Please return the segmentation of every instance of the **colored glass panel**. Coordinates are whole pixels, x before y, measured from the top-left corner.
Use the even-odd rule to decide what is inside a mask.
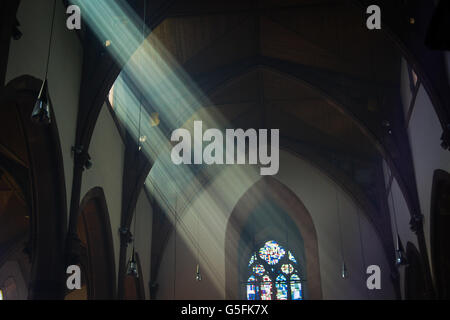
[[[265,270],[263,266],[261,265],[255,265],[253,268],[253,272],[258,275],[263,275],[265,272]]]
[[[256,254],[253,254],[251,258],[250,259],[248,267],[249,265],[249,267],[255,262],[256,258]]]
[[[272,298],[272,282],[269,276],[268,275],[264,275],[262,280],[263,280],[262,284],[261,285],[261,300],[271,300]]]
[[[291,284],[290,282],[291,290],[291,299],[294,300],[302,300],[302,291],[300,279],[298,275],[297,274],[293,274],[291,277]]]
[[[288,252],[289,260],[290,260],[295,263],[297,263],[296,259],[295,258],[290,251]]]
[[[281,274],[277,277],[276,282],[277,296],[277,300],[287,300],[288,298],[288,291],[287,280],[285,276]]]
[[[265,243],[265,244],[259,251],[259,256],[270,265],[274,265],[278,263],[280,259],[282,259],[284,256],[286,252],[285,251],[277,242],[273,241],[269,241]]]
[[[250,300],[259,300],[259,287],[256,281],[256,277],[252,275],[252,276],[249,277],[247,285],[247,299]]]
[[[292,273],[294,269],[292,265],[290,264],[283,264],[281,268],[281,271],[286,274],[290,274]]]

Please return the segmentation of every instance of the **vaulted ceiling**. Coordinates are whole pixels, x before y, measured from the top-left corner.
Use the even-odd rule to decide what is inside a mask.
[[[251,128],[279,128],[284,146],[314,161],[319,162],[339,176],[343,174],[363,191],[378,211],[384,211],[380,203],[381,151],[386,133],[382,123],[393,116],[393,111],[402,106],[391,104],[399,94],[399,80],[401,55],[385,33],[369,31],[365,25],[365,17],[359,8],[344,1],[254,1],[250,3],[234,1],[223,3],[197,0],[187,3],[180,1],[173,4],[164,20],[155,28],[148,38],[150,46],[166,48],[167,59],[174,59],[207,96],[209,106],[219,109],[222,114],[237,127]],[[147,105],[150,113],[153,106]],[[163,111],[161,117],[164,123]]]
[[[389,217],[385,200],[381,160],[386,153],[397,149],[398,140],[388,135],[383,123],[392,121],[402,109],[399,98],[401,54],[385,33],[367,30],[362,10],[346,1],[260,1],[244,2],[232,1],[225,3],[198,0],[189,2],[177,1],[170,8],[166,18],[152,32],[147,39],[151,47],[164,47],[164,56],[174,66],[183,70],[191,81],[207,96],[201,105],[219,112],[234,128],[280,128],[281,146],[309,160],[326,172],[357,198],[366,209],[371,220],[382,237],[387,252],[392,252]],[[138,82],[132,83],[133,75],[127,75],[134,92],[145,91]],[[149,103],[145,106],[150,114],[156,108]],[[162,109],[160,116],[162,126],[166,118]],[[150,75],[156,71],[150,68],[146,70]]]

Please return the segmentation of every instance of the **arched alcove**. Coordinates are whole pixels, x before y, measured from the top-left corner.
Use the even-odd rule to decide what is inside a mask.
[[[431,245],[431,249],[432,265],[435,285],[438,298],[443,299],[450,299],[450,277],[448,272],[450,268],[450,235],[449,231],[450,227],[450,174],[443,170],[436,170],[434,174],[431,197],[430,225]]]
[[[256,182],[240,199],[234,208],[232,212],[227,226],[225,246],[226,264],[225,268],[226,276],[226,299],[235,299],[242,298],[240,273],[239,269],[240,265],[240,255],[244,254],[239,251],[241,239],[251,215],[260,204],[266,201],[269,201],[277,206],[285,213],[287,218],[294,224],[294,228],[302,238],[302,245],[293,245],[304,252],[297,252],[304,260],[304,271],[306,275],[308,299],[322,299],[319,259],[317,237],[315,228],[309,212],[298,197],[284,185],[273,178],[269,177],[265,177]]]
[[[101,299],[116,299],[116,283],[115,264],[113,242],[107,205],[103,189],[99,187],[95,187],[88,192],[84,197],[80,205],[80,211],[77,230],[81,245],[80,256],[83,283],[86,289],[86,299],[92,300]]]
[[[41,80],[28,75],[23,75],[9,82],[7,86],[3,88],[0,98],[0,126],[2,130],[2,148],[12,152],[1,152],[12,166],[10,171],[14,171],[14,175],[24,194],[30,213],[29,217],[30,229],[29,244],[27,248],[31,262],[31,271],[30,280],[28,286],[28,299],[57,299],[62,298],[65,284],[64,261],[64,244],[66,229],[66,215],[67,217],[65,182],[61,149],[55,115],[51,110],[52,121],[50,125],[37,125],[31,121],[31,113],[42,84]]]

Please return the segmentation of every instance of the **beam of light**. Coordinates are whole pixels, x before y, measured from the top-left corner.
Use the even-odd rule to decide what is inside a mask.
[[[198,255],[202,271],[210,275],[209,279],[220,293],[225,294],[225,280],[224,262],[229,257],[221,256],[212,258],[208,255],[212,252],[223,253],[225,240],[231,243],[234,250],[238,250],[240,235],[238,230],[233,230],[233,239],[224,239],[229,214],[237,201],[248,188],[260,178],[257,166],[240,165],[224,171],[225,165],[205,167],[184,165],[176,166],[171,162],[170,153],[172,146],[170,135],[173,130],[180,127],[192,129],[193,120],[202,120],[204,129],[211,128],[232,128],[224,117],[218,111],[209,111],[203,108],[212,104],[199,89],[173,57],[153,34],[142,43],[142,19],[123,1],[99,0],[91,1],[74,0],[73,3],[80,6],[84,19],[102,43],[109,39],[111,44],[107,48],[118,64],[125,66],[114,87],[114,111],[136,141],[143,136],[147,137],[142,144],[142,150],[154,165],[146,180],[146,186],[159,204],[164,210],[173,224],[177,223],[177,236],[181,237],[194,256]],[[188,207],[200,217],[198,232],[201,231],[203,241],[199,241],[199,234],[186,223],[187,217],[182,216]],[[149,120],[153,112],[160,114],[161,124],[153,127]],[[214,186],[207,190],[203,187],[208,183]],[[194,201],[200,194],[202,201]]]

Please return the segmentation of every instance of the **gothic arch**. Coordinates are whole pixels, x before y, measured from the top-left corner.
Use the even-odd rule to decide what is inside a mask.
[[[437,296],[440,299],[448,299],[450,296],[450,278],[448,274],[448,268],[450,264],[450,255],[449,251],[450,247],[450,237],[448,232],[450,225],[450,174],[443,170],[436,170],[434,173],[432,186],[430,215],[431,255],[434,280]]]
[[[109,215],[105,196],[102,188],[95,187],[86,193],[80,205],[80,209],[78,225],[78,233],[81,243],[81,260],[82,268],[87,274],[85,275],[88,299],[116,299],[116,281],[114,251]]]
[[[274,178],[268,177],[264,177],[254,184],[239,200],[233,210],[229,219],[226,231],[225,248],[225,279],[226,299],[237,299],[239,296],[239,269],[237,243],[246,222],[254,208],[264,199],[269,199],[273,201],[285,211],[294,222],[303,239],[306,259],[306,268],[309,297],[309,299],[322,299],[322,295],[317,235],[312,219],[308,211],[302,202],[291,190]]]
[[[52,123],[47,126],[40,126],[31,122],[31,112],[43,81],[28,75],[24,75],[10,81],[7,86],[2,89],[0,100],[0,110],[7,111],[9,116],[2,119],[2,122],[18,122],[18,133],[24,140],[18,142],[24,146],[23,156],[26,163],[23,176],[27,191],[30,210],[30,245],[29,250],[32,267],[29,289],[29,299],[60,299],[63,295],[65,282],[64,277],[64,242],[66,230],[66,219],[67,215],[65,183],[62,156],[55,116],[51,109]]]

